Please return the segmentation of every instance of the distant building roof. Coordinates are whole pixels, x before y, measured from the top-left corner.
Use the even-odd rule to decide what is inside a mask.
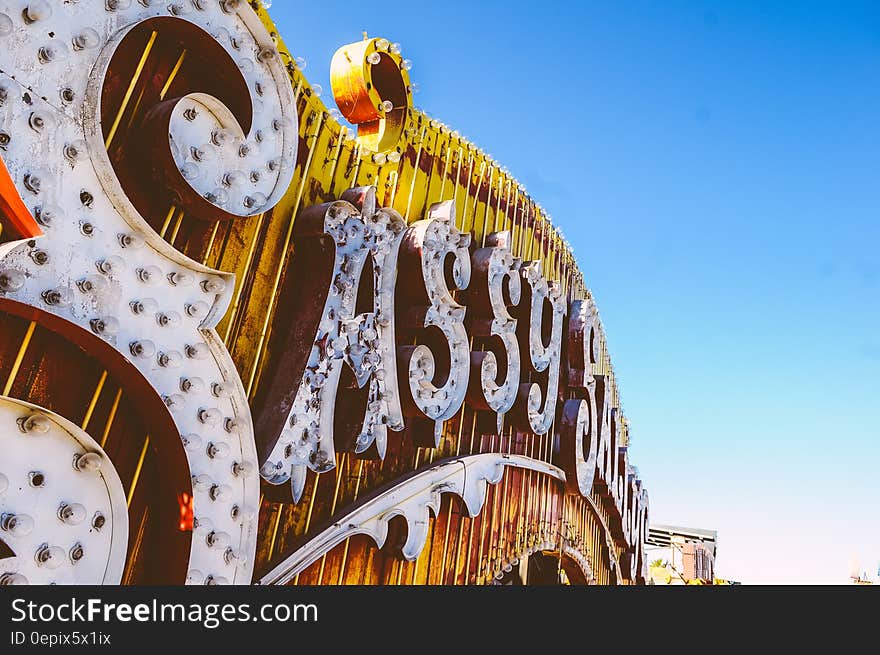
[[[717,531],[704,529],[664,525],[651,525],[649,528],[649,533],[647,541],[649,545],[660,547],[669,547],[674,538],[684,539],[686,541],[697,541],[705,545],[710,548],[714,558],[717,545]]]

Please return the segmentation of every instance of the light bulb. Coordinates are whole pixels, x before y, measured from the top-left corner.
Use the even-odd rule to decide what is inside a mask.
[[[235,138],[235,134],[230,129],[224,128],[223,128],[212,131],[211,140],[214,145],[221,147],[221,148],[234,142]]]
[[[292,118],[288,115],[284,115],[280,118],[276,118],[272,124],[273,129],[277,132],[287,132],[297,128]]]
[[[220,294],[224,292],[226,288],[226,284],[224,280],[220,278],[210,278],[203,281],[201,285],[205,292],[211,294]]]
[[[224,426],[226,431],[233,434],[241,434],[247,429],[247,421],[241,418],[235,417],[237,418],[230,418],[226,420]]]
[[[235,389],[235,385],[231,382],[224,382],[220,383],[216,383],[212,384],[212,394],[219,398],[223,398],[231,396]]]
[[[230,453],[230,448],[227,444],[222,442],[216,443],[212,442],[207,445],[206,452],[209,458],[214,459],[226,459]]]
[[[265,206],[268,201],[268,199],[266,195],[260,192],[256,192],[246,196],[243,200],[243,204],[246,209],[256,211]]]
[[[17,573],[5,573],[0,576],[0,586],[27,585],[30,583],[24,575]]]
[[[97,274],[92,274],[76,282],[77,286],[83,293],[87,293],[97,295],[105,291],[109,287],[109,283],[105,277]]]
[[[191,345],[187,345],[185,349],[187,357],[196,360],[203,360],[208,358],[210,354],[210,349],[204,342]]]
[[[185,308],[186,313],[191,317],[198,319],[200,319],[207,315],[210,308],[208,304],[203,301],[196,301],[195,303],[187,304]]]
[[[208,491],[213,485],[213,481],[206,473],[192,477],[193,489],[197,491]],[[200,521],[198,527],[202,527],[202,524],[208,519],[204,519],[204,521]]]
[[[39,249],[35,249],[30,252],[30,256],[33,261],[38,265],[44,265],[48,262],[50,258],[49,254],[45,250]]]
[[[185,399],[179,394],[170,394],[172,395],[162,397],[168,409],[173,413],[182,410],[185,406]]]
[[[193,569],[188,572],[186,580],[186,584],[191,585],[200,585],[204,584],[205,578],[204,574],[200,571],[196,569]]]
[[[140,359],[150,359],[155,355],[156,349],[155,344],[149,340],[141,340],[130,343],[130,350],[132,355]]]
[[[172,350],[167,352],[159,353],[158,360],[159,365],[165,368],[179,368],[183,361],[183,357],[180,352]]]
[[[98,270],[106,275],[117,275],[125,270],[126,266],[125,262],[121,257],[114,255],[96,262],[96,266]]]
[[[198,435],[193,433],[181,437],[185,449],[192,452],[199,450],[202,444],[202,438]]]
[[[102,465],[102,457],[97,453],[91,452],[89,453],[84,453],[76,457],[73,464],[75,469],[82,472],[95,472],[99,471]]]
[[[290,169],[292,163],[290,159],[282,156],[270,159],[267,163],[267,168],[273,172],[282,172]]]
[[[57,39],[53,39],[42,45],[38,50],[38,57],[39,61],[45,64],[57,61],[63,61],[67,56],[69,51],[67,45],[63,42]]]
[[[38,194],[41,192],[43,185],[42,177],[36,173],[27,173],[24,177],[23,181],[26,188],[34,194]],[[36,131],[42,131],[43,127],[46,124],[41,120],[31,120],[31,126]],[[34,114],[32,114],[33,119]]]
[[[46,20],[52,16],[52,6],[45,0],[34,0],[27,5],[24,13],[27,21],[32,22]]]
[[[63,563],[65,553],[60,547],[44,545],[38,549],[35,558],[39,566],[44,566],[49,569],[56,569]]]
[[[214,160],[216,157],[216,149],[214,145],[210,143],[207,143],[200,146],[191,148],[191,154],[194,160],[201,162]]]
[[[222,415],[219,409],[215,408],[203,408],[198,411],[198,418],[201,423],[213,426],[218,424],[222,418]]]
[[[178,327],[180,324],[182,319],[179,313],[174,311],[167,312],[164,312],[157,315],[157,321],[159,325],[163,327],[174,328]]]
[[[204,381],[198,377],[192,377],[188,378],[183,378],[180,384],[181,388],[184,392],[196,394],[202,392],[205,387]]]
[[[10,17],[5,13],[0,13],[0,37],[5,37],[12,33],[14,29],[14,25]]]
[[[185,180],[191,181],[199,177],[200,171],[198,165],[194,163],[190,162],[183,165],[180,169],[181,174]]]
[[[232,467],[233,476],[238,477],[245,476],[253,474],[256,470],[255,466],[252,462],[247,461],[243,462],[235,462]]]
[[[366,57],[367,62],[371,65],[376,65],[380,63],[381,59],[381,55],[377,52],[372,52]]]
[[[92,28],[87,27],[77,34],[73,39],[73,45],[75,50],[84,50],[96,48],[100,43],[100,37],[97,31]]]
[[[389,113],[390,112],[395,108],[393,104],[390,100],[386,100],[381,103],[381,108],[385,113]]]
[[[59,509],[58,514],[60,520],[69,525],[78,525],[84,521],[86,517],[86,509],[82,504],[76,503],[62,503]]]
[[[169,5],[169,9],[170,13],[176,16],[181,16],[188,15],[192,10],[192,5],[180,2]]]
[[[119,332],[120,324],[116,318],[112,317],[101,318],[93,319],[90,323],[92,330],[97,334],[109,337],[115,336]]]
[[[51,427],[51,421],[44,415],[35,413],[19,420],[19,426],[22,432],[33,435],[48,433]]]
[[[248,523],[253,521],[257,514],[248,506],[241,507],[237,505],[234,505],[231,510],[230,515],[234,521]]]
[[[247,142],[243,142],[239,147],[238,153],[240,158],[246,158],[252,154],[254,150],[253,144]]]
[[[205,194],[205,198],[212,203],[219,206],[225,206],[229,199],[229,194],[227,190],[221,187],[219,187]]]
[[[4,514],[0,520],[0,528],[15,537],[24,537],[30,534],[33,530],[35,524],[33,518],[26,514]]]
[[[412,68],[412,63],[409,59],[404,59],[401,63],[401,68],[406,71],[410,71]]]
[[[192,284],[194,277],[186,271],[174,271],[168,275],[168,279],[171,284],[175,286],[188,286]]]
[[[162,278],[162,271],[156,266],[149,266],[144,268],[138,269],[137,275],[140,280],[146,284],[153,284]]]
[[[134,250],[138,250],[144,247],[145,243],[144,239],[139,235],[132,233],[128,233],[124,234],[120,234],[119,239],[120,245],[124,248]]]
[[[239,170],[234,170],[226,173],[223,178],[223,183],[227,186],[235,188],[243,186],[247,181],[247,175],[243,172]]]
[[[131,7],[131,0],[106,0],[106,7],[108,11],[114,11],[125,10]]]
[[[220,485],[215,485],[210,489],[209,494],[212,500],[216,501],[227,502],[231,500],[232,496],[232,488],[228,485],[222,484]]]
[[[132,301],[130,305],[132,312],[138,315],[151,315],[156,313],[158,309],[158,304],[153,298],[144,298],[146,299]]]
[[[0,269],[0,292],[4,292],[8,293],[20,290],[24,285],[26,280],[25,276],[21,272],[9,269]]]
[[[81,162],[88,158],[87,146],[84,140],[78,140],[67,144],[64,148],[64,154],[66,158],[72,162]]]

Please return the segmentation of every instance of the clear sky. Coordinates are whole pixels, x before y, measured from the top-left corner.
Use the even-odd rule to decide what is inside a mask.
[[[509,168],[554,218],[572,244],[602,314],[633,435],[632,457],[650,490],[653,522],[719,530],[718,575],[751,583],[845,583],[855,560],[873,574],[880,563],[880,382],[880,175],[880,4],[831,2],[456,2],[274,1],[271,11],[290,50],[308,60],[307,77],[323,86],[330,107],[329,61],[337,46],[360,39],[363,30],[401,43],[420,89],[415,104],[457,129]]]

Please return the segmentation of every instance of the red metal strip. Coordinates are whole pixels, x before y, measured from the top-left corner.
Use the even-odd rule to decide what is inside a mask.
[[[39,226],[23,202],[2,158],[0,158],[0,222],[3,226],[3,232],[7,232],[5,241],[35,238],[43,235]]]

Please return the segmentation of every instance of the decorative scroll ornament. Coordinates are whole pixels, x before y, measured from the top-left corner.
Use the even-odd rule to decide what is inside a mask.
[[[521,274],[526,283],[526,290],[524,294],[523,313],[527,311],[527,322],[520,319],[519,332],[522,347],[528,351],[530,366],[523,368],[524,380],[529,372],[533,381],[521,384],[517,402],[520,422],[526,428],[538,435],[546,434],[551,429],[555,417],[560,375],[562,331],[566,305],[557,282],[548,282],[541,273],[541,261],[532,261],[522,267]],[[549,329],[549,343],[545,343],[544,334],[545,303],[551,306],[551,325]],[[533,380],[542,376],[546,382],[543,397],[540,385]]]
[[[256,514],[260,491],[248,401],[233,362],[213,328],[229,306],[233,278],[184,257],[154,232],[121,185],[105,147],[118,128],[118,118],[101,114],[113,54],[140,25],[155,18],[155,29],[183,29],[217,41],[225,59],[238,71],[253,127],[275,135],[256,150],[268,159],[292,155],[296,143],[289,83],[271,39],[252,9],[244,2],[157,3],[87,0],[71,3],[20,0],[0,6],[0,22],[11,27],[0,39],[0,130],[9,136],[3,156],[17,190],[46,233],[41,239],[18,246],[0,262],[3,278],[16,280],[0,290],[9,299],[32,305],[64,320],[69,335],[84,329],[106,340],[144,376],[163,399],[185,444],[193,485],[195,525],[190,556],[189,583],[250,583],[256,543]],[[208,188],[181,172],[185,181],[169,179],[182,199]],[[264,204],[249,213],[268,210],[286,186],[286,174],[280,171]],[[195,95],[219,121],[230,118],[216,102]],[[172,141],[190,135],[176,116],[170,124]],[[184,114],[190,100],[177,99]]]
[[[405,230],[405,221],[392,209],[376,209],[375,187],[364,187],[347,192],[342,200],[307,209],[295,220],[297,247],[314,249],[314,238],[330,236],[335,247],[331,284],[317,330],[308,344],[288,343],[289,348],[311,348],[304,374],[287,415],[287,425],[262,468],[262,474],[271,483],[280,484],[290,479],[294,500],[298,501],[303,492],[307,467],[321,474],[335,467],[335,449],[349,445],[337,443],[334,434],[340,379],[345,365],[353,372],[358,388],[369,384],[366,412],[353,447],[354,452],[363,453],[374,444],[380,457],[385,457],[388,429],[403,430],[403,423],[394,358],[394,294],[399,246]],[[362,275],[368,259],[372,261],[374,295],[372,311],[356,314],[355,307]],[[284,407],[284,398],[270,393],[273,399],[265,403],[266,411],[275,412]],[[289,371],[282,371],[276,385],[289,386]]]
[[[345,45],[337,50],[331,61],[331,86],[337,106],[344,117],[358,128],[358,140],[368,149],[382,153],[388,152],[388,161],[394,162],[399,160],[401,155],[400,141],[412,102],[412,89],[408,73],[412,63],[401,57],[399,44],[394,44],[383,38],[372,38]]]
[[[507,466],[536,471],[563,482],[565,475],[559,468],[545,462],[522,456],[486,453],[477,455],[448,459],[420,472],[391,488],[372,495],[358,502],[353,511],[337,520],[288,557],[260,580],[262,585],[283,585],[334,547],[354,535],[363,534],[372,537],[380,548],[384,545],[391,520],[398,516],[404,517],[407,525],[407,539],[402,548],[402,556],[409,561],[417,559],[426,542],[429,524],[429,509],[437,516],[440,510],[442,493],[452,493],[462,498],[469,517],[473,518],[480,513],[486,498],[488,484],[499,484]]]
[[[66,584],[86,585],[119,584],[124,571],[128,538],[128,513],[125,493],[112,462],[90,436],[66,419],[34,405],[0,396],[0,543],[5,543],[15,556],[0,559],[0,584]]]
[[[484,340],[490,348],[494,345],[489,337],[495,337],[502,347],[503,357],[499,365],[499,358],[493,350],[477,351],[471,354],[471,372],[468,400],[474,407],[490,410],[497,413],[499,434],[502,427],[504,414],[511,409],[516,399],[519,388],[521,366],[519,345],[516,334],[517,321],[510,314],[509,307],[519,304],[521,295],[520,260],[514,257],[510,250],[510,232],[501,232],[490,234],[486,240],[487,246],[476,250],[472,256],[472,269],[473,279],[468,291],[468,324],[471,335],[476,340]],[[501,365],[506,372],[501,382],[497,380]]]
[[[451,279],[456,289],[463,290],[468,287],[471,275],[469,249],[471,234],[461,232],[456,228],[454,202],[447,201],[430,206],[426,219],[415,222],[405,233],[401,257],[403,293],[410,308],[401,327],[409,337],[432,339],[423,328],[434,328],[443,334],[448,350],[448,369],[439,370],[436,354],[426,343],[398,348],[399,371],[408,371],[410,395],[405,407],[413,417],[422,414],[434,422],[432,447],[439,445],[443,424],[461,408],[468,387],[470,352],[468,336],[464,326],[465,308],[456,302],[447,283],[446,274],[447,258],[452,256]],[[424,285],[412,282],[406,273],[418,269]],[[436,386],[435,381],[445,380],[441,386]]]

